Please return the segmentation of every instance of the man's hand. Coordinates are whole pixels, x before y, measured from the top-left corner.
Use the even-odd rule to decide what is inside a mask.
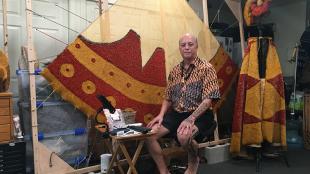
[[[159,128],[161,126],[163,119],[164,116],[168,109],[169,107],[170,109],[171,103],[171,102],[165,99],[163,100],[165,101],[163,101],[160,113],[150,122],[147,125],[148,128],[152,128],[153,126],[157,124],[157,128]]]
[[[160,127],[162,123],[163,119],[163,116],[159,115],[155,117],[152,121],[148,123],[147,127],[150,128],[151,128],[155,125],[157,124],[158,127]]]
[[[192,132],[194,125],[194,120],[191,120],[190,117],[182,121],[179,127],[178,128],[177,132],[181,134],[192,134]]]

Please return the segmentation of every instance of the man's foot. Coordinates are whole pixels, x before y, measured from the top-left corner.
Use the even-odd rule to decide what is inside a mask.
[[[196,174],[198,170],[199,164],[199,159],[200,159],[197,155],[196,159],[193,159],[195,160],[189,162],[188,168],[186,170],[184,174]]]
[[[159,169],[158,174],[171,174],[169,170],[167,170],[169,169],[165,170],[160,171]]]
[[[171,174],[169,171],[164,173],[163,174]],[[158,174],[162,174],[163,173],[160,173]]]

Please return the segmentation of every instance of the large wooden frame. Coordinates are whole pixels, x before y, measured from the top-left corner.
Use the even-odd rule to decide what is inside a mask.
[[[29,73],[30,97],[31,102],[30,104],[31,112],[32,136],[33,144],[34,162],[35,174],[50,174],[54,173],[57,174],[61,173],[74,174],[88,173],[86,172],[96,171],[100,170],[100,165],[97,165],[76,170],[70,166],[60,158],[53,152],[52,152],[41,143],[38,140],[38,130],[36,100],[35,75],[35,66],[36,58],[34,52],[32,27],[32,12],[29,10],[32,10],[32,0],[26,0],[26,9],[27,35],[27,45]],[[242,51],[242,55],[244,55],[243,23],[242,20],[241,4],[240,0],[225,0],[228,5],[231,9],[239,21]],[[205,147],[216,144],[229,142],[229,139],[219,140],[217,135],[214,142],[203,143],[198,147]],[[208,21],[207,0],[202,0],[203,4],[204,22],[208,28],[209,26]],[[99,14],[101,14],[103,9],[107,9],[108,0],[100,0],[100,10]],[[4,34],[5,43],[7,43],[7,31],[5,26],[4,28]],[[2,7],[6,8],[6,0],[2,0],[5,6]],[[4,14],[5,18],[4,21],[4,25],[6,25],[6,14]],[[53,165],[50,165],[49,160],[50,158],[53,162]],[[6,13],[6,9],[2,11]],[[4,49],[7,50],[7,48]]]

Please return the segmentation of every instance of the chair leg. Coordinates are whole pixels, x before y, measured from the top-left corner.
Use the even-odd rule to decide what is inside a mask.
[[[269,154],[264,155],[264,157],[267,156],[265,157],[275,158],[273,159],[283,160],[288,168],[290,167],[290,164],[289,164],[287,156],[285,151],[276,151],[278,152],[274,152]]]
[[[287,167],[290,168],[290,165],[287,158],[286,152],[282,152],[282,156]]]
[[[257,149],[256,150],[256,172],[260,172],[262,167],[261,160],[262,162],[262,152],[260,148],[259,148]]]

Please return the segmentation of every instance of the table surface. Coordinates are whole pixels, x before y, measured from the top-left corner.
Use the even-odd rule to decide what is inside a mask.
[[[136,134],[120,135],[121,136],[113,135],[115,136],[110,135],[110,137],[114,140],[126,141],[135,140],[143,139],[152,135],[156,133],[152,131],[149,132],[145,134],[139,133],[140,134]],[[107,127],[103,124],[99,124],[94,127],[99,131],[99,132],[104,133],[107,131]]]
[[[124,135],[116,136],[116,135],[114,136],[110,135],[111,138],[115,140],[127,140],[125,141],[136,140],[143,139],[150,136],[155,134],[156,133],[151,131],[145,134],[140,133],[138,134],[134,134]]]

